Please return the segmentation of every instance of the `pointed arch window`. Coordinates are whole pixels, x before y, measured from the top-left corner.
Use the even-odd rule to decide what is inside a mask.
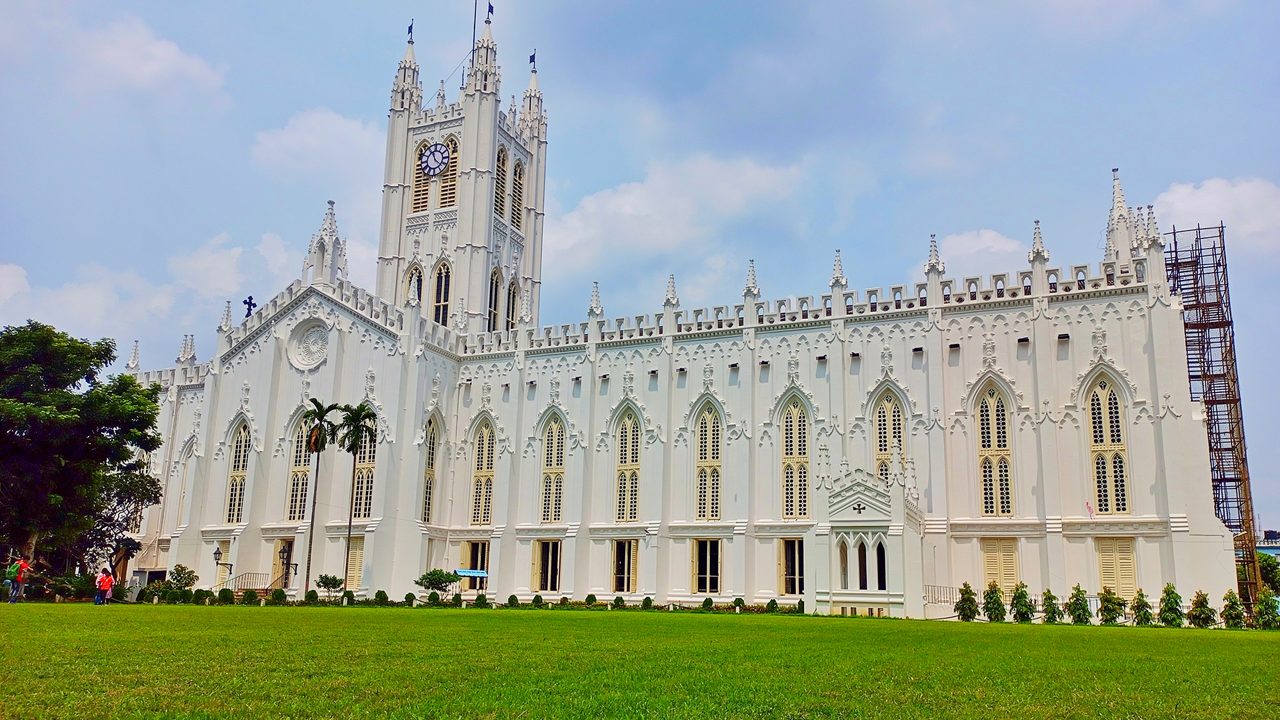
[[[877,589],[881,591],[887,590],[887,559],[886,550],[883,542],[878,542],[876,546],[877,584]]]
[[[446,138],[445,144],[449,151],[449,158],[448,163],[441,175],[439,203],[439,208],[449,208],[457,205],[457,189],[459,170],[459,144],[457,138],[451,135]]]
[[[414,174],[413,189],[411,199],[410,213],[426,212],[429,208],[429,194],[431,178],[427,176],[423,169],[422,157],[426,150],[428,144],[424,142],[419,145],[414,155]]]
[[[510,223],[513,229],[521,230],[524,207],[524,164],[518,160],[513,167],[512,178],[512,192],[510,218]]]
[[[552,417],[547,421],[543,438],[543,461],[541,491],[541,523],[559,523],[562,519],[563,490],[565,461],[565,432],[563,424],[558,417]]]
[[[848,543],[842,538],[839,543],[838,553],[839,559],[839,567],[840,589],[846,590],[849,589],[849,552]]]
[[[355,454],[355,479],[353,509],[353,518],[364,519],[371,517],[373,504],[373,487],[376,453],[376,439],[375,434],[371,433],[364,437]]]
[[[784,410],[782,420],[782,433],[783,519],[803,519],[808,517],[808,499],[809,457],[808,450],[809,424],[805,408],[798,398],[793,397]]]
[[[437,449],[439,441],[437,424],[434,417],[428,420],[425,435],[425,459],[421,521],[425,524],[429,524],[432,519],[432,501],[436,476]]]
[[[413,297],[418,303],[422,303],[423,287],[424,278],[421,267],[414,265],[408,272],[406,284],[406,297]]]
[[[1090,450],[1091,470],[1094,480],[1096,511],[1101,514],[1129,514],[1128,488],[1129,470],[1127,459],[1127,445],[1123,431],[1124,415],[1121,400],[1112,378],[1103,376],[1092,385],[1087,393],[1090,422]]]
[[[507,151],[505,147],[499,147],[495,168],[494,199],[494,214],[499,218],[505,218],[506,214],[507,170]]]
[[[640,425],[635,414],[628,409],[618,424],[616,436],[617,447],[616,480],[616,521],[620,523],[638,521],[640,450]]]
[[[492,504],[494,477],[495,436],[492,425],[486,420],[479,427],[476,432],[473,472],[472,506],[471,525],[492,525]]]
[[[433,319],[436,324],[447,325],[449,316],[449,305],[451,278],[451,270],[447,262],[442,262],[438,265],[435,275],[435,287],[433,305]]]
[[[243,515],[248,456],[250,445],[250,432],[246,423],[241,422],[234,433],[231,452],[228,477],[225,520],[229,525],[243,522]]]
[[[486,319],[486,329],[490,332],[494,332],[499,330],[499,303],[501,299],[501,295],[502,275],[500,269],[495,269],[491,274],[489,286],[488,299],[488,309]]]
[[[859,541],[857,548],[858,578],[858,590],[867,590],[868,586],[867,551],[865,542]]]
[[[890,468],[895,446],[904,456],[906,452],[903,433],[904,419],[902,407],[897,397],[891,392],[885,391],[873,406],[874,444],[874,461],[877,476],[885,477],[898,468]]]
[[[695,515],[697,520],[715,521],[720,519],[721,458],[721,442],[723,426],[720,416],[713,406],[708,402],[698,415],[696,435],[696,462]]]
[[[289,477],[288,496],[286,515],[288,521],[300,521],[305,519],[308,480],[310,467],[310,456],[308,452],[307,429],[306,423],[300,421],[294,434],[291,458],[292,458],[291,469]]]
[[[512,280],[509,284],[507,289],[506,306],[506,315],[505,320],[506,330],[513,330],[516,325],[517,312],[519,288],[516,281]]]
[[[988,384],[980,394],[977,402],[978,420],[978,446],[977,450],[982,499],[982,514],[990,516],[1008,516],[1013,514],[1011,469],[1012,465],[1008,407],[1004,395],[992,384]]]

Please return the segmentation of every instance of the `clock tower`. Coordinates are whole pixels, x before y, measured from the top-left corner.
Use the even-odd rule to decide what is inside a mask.
[[[376,293],[396,306],[416,306],[427,319],[471,332],[500,331],[514,327],[527,294],[531,316],[537,319],[542,249],[547,125],[535,68],[520,106],[513,97],[506,111],[501,107],[500,74],[490,20],[486,20],[482,36],[477,40],[458,100],[447,102],[443,80],[431,106],[424,106],[411,36],[391,92]]]

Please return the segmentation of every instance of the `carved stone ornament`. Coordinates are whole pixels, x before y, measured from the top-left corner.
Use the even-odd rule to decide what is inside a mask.
[[[301,323],[292,330],[287,348],[287,354],[291,364],[300,371],[307,371],[313,369],[325,361],[328,354],[331,327],[321,319],[315,318]]]

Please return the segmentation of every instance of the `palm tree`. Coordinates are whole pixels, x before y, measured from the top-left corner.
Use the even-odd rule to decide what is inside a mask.
[[[306,573],[304,581],[304,597],[309,588],[310,575],[314,538],[317,531],[316,506],[318,493],[319,455],[336,437],[338,427],[328,416],[339,409],[339,404],[325,405],[311,397],[312,407],[304,412],[301,421],[310,426],[307,439],[307,449],[315,465],[310,518],[311,526],[309,531],[306,564]]]
[[[376,440],[376,413],[366,404],[362,403],[356,406],[344,405],[341,409],[343,416],[338,429],[338,443],[341,448],[352,455],[353,460],[348,522],[346,541],[346,560],[344,564],[344,578],[343,589],[347,589],[350,555],[350,545],[354,507],[357,456],[362,445]]]

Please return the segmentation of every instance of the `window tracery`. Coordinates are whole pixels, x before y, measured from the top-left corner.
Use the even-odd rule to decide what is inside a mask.
[[[782,432],[783,519],[802,519],[808,517],[808,494],[809,460],[808,447],[809,425],[806,410],[798,398],[792,398],[783,413]]]
[[[486,420],[481,423],[476,432],[473,466],[473,481],[471,525],[492,525],[492,505],[494,474],[495,435],[491,424]]]
[[[236,524],[242,522],[247,472],[248,455],[250,444],[250,433],[248,425],[242,421],[236,429],[233,440],[229,468],[225,519],[228,524]]]
[[[638,516],[640,453],[640,425],[634,413],[628,410],[619,422],[616,437],[618,450],[616,468],[616,521],[620,523],[625,522],[637,522]]]
[[[992,516],[1008,516],[1013,514],[1012,495],[1012,455],[1009,437],[1009,416],[1005,398],[993,383],[988,383],[977,399],[978,421],[978,447],[977,451],[982,499],[982,514]]]
[[[1125,514],[1129,512],[1127,446],[1123,431],[1124,414],[1114,381],[1110,377],[1103,375],[1091,386],[1087,394],[1089,413],[1091,471],[1093,475],[1096,510],[1098,514]]]
[[[695,494],[695,515],[697,520],[712,521],[720,520],[721,457],[721,443],[723,428],[721,418],[712,405],[708,402],[698,416],[696,437]]]
[[[553,417],[548,420],[543,437],[543,465],[541,495],[541,523],[559,523],[562,519],[562,511],[565,457],[565,429],[559,418]]]

